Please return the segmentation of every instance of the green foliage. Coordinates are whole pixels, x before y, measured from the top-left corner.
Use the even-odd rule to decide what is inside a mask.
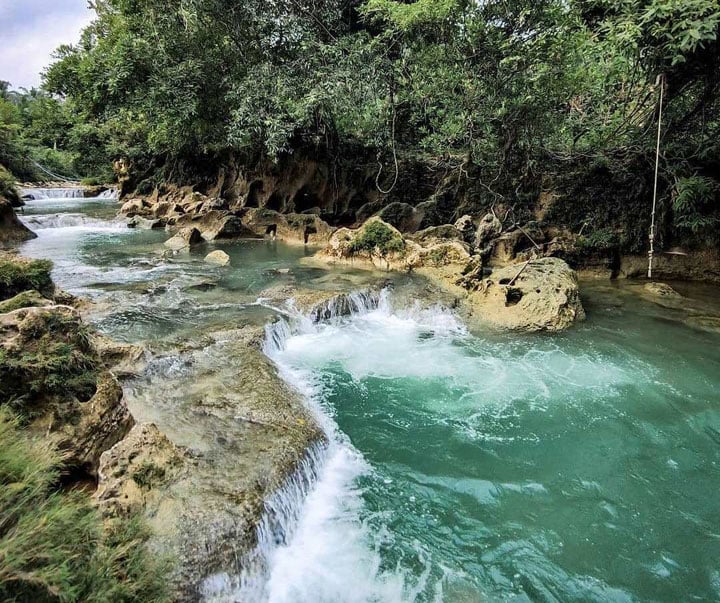
[[[681,178],[677,181],[672,201],[672,208],[674,216],[674,224],[680,231],[684,231],[693,236],[700,236],[717,242],[717,229],[720,224],[720,183],[713,179],[701,176],[692,176]]]
[[[62,469],[62,458],[47,440],[34,440],[20,429],[18,422],[6,409],[0,408],[0,597],[3,601],[52,602],[163,602],[169,600],[163,576],[167,569],[165,563],[152,558],[143,545],[149,535],[139,518],[113,522],[105,526],[85,493],[77,491],[64,492],[56,489]]]
[[[7,299],[28,290],[36,290],[41,293],[51,295],[54,289],[53,283],[51,278],[52,262],[48,260],[28,260],[10,256],[0,257],[0,300]]]
[[[40,294],[36,290],[31,290],[20,293],[9,299],[0,302],[0,314],[10,312],[20,308],[31,307],[35,307],[47,305],[48,301]]]
[[[18,321],[18,333],[13,344],[0,347],[0,400],[6,400],[14,410],[25,418],[33,418],[40,407],[50,399],[67,406],[61,412],[72,414],[72,404],[78,401],[87,401],[94,395],[101,366],[100,360],[90,344],[90,331],[77,315],[50,309],[28,313]]]
[[[380,221],[375,220],[366,224],[350,243],[349,250],[352,254],[365,252],[371,255],[377,254],[383,257],[391,253],[401,253],[404,249],[404,243],[401,236],[387,225]]]
[[[16,187],[16,183],[14,178],[11,173],[0,164],[0,197],[4,198],[9,201],[14,207],[21,205],[21,201]]]
[[[166,472],[164,467],[161,467],[149,461],[144,461],[133,473],[132,478],[138,485],[141,489],[149,489],[165,478]]]

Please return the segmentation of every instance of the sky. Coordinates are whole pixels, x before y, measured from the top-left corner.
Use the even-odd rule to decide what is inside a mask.
[[[9,81],[14,89],[37,87],[41,81],[40,74],[44,67],[50,64],[54,50],[63,43],[78,43],[80,31],[92,20],[94,13],[89,9],[87,0],[0,0],[0,80]]]

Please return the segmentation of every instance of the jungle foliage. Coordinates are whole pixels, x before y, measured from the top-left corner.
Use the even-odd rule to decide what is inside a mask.
[[[719,213],[720,9],[716,0],[308,0],[245,0],[96,0],[97,18],[76,45],[61,47],[45,76],[45,90],[57,97],[74,122],[58,148],[92,148],[108,160],[123,157],[146,174],[162,168],[161,180],[178,173],[179,166],[226,157],[273,157],[309,145],[352,159],[355,148],[369,149],[383,167],[378,185],[391,189],[396,166],[420,161],[431,171],[471,189],[481,205],[523,206],[543,188],[557,188],[578,207],[561,207],[555,217],[571,229],[620,228],[619,238],[640,246],[633,216],[647,213],[653,169],[659,89],[664,86],[664,112],[660,174],[662,234],[692,233],[694,239],[714,240]],[[609,180],[632,185],[612,191],[619,220],[607,220],[610,208],[599,208],[582,184]],[[39,139],[46,133],[43,126],[29,137]],[[45,144],[54,139],[49,125]]]

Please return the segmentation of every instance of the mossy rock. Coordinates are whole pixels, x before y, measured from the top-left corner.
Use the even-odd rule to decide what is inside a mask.
[[[54,291],[54,285],[51,278],[52,262],[48,260],[32,260],[7,254],[0,257],[0,300],[6,300],[26,291],[35,290],[43,295],[51,297]]]
[[[18,294],[11,298],[4,301],[0,302],[0,314],[14,311],[21,308],[32,307],[39,307],[51,305],[54,303],[47,299],[38,292],[34,290],[29,290]]]
[[[70,409],[75,403],[89,400],[95,394],[99,372],[103,369],[100,358],[90,342],[90,332],[77,313],[70,308],[57,306],[49,308],[27,308],[3,316],[0,322],[0,328],[3,338],[0,342],[0,399],[25,418],[31,418],[45,412],[48,401]]]

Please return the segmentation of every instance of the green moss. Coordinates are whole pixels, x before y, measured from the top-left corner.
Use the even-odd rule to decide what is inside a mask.
[[[9,256],[2,256],[0,260],[0,300],[8,299],[20,293],[34,289],[45,295],[52,295],[54,287],[50,274],[53,266],[50,260],[30,260]]]
[[[404,243],[401,236],[396,233],[387,225],[379,221],[374,221],[365,225],[359,234],[357,234],[350,244],[350,252],[354,254],[362,252],[384,256],[390,253],[401,253],[404,249]]]
[[[0,542],[0,601],[52,602],[85,602],[98,603],[108,601],[121,603],[138,601],[157,603],[169,600],[166,587],[167,560],[151,557],[144,546],[149,534],[141,519],[134,517],[105,525],[85,493],[77,491],[61,491],[57,487],[62,470],[61,455],[45,440],[33,440],[19,426],[18,420],[0,407]]]
[[[141,489],[150,489],[165,478],[166,472],[164,468],[156,465],[148,461],[144,461],[133,473],[132,478],[138,485]]]
[[[20,308],[31,307],[38,307],[48,305],[48,300],[36,291],[34,290],[22,292],[7,300],[0,302],[0,314],[10,312]]]
[[[90,332],[77,315],[55,310],[27,312],[17,324],[18,333],[10,345],[0,346],[0,400],[4,400],[17,412],[27,418],[34,418],[49,398],[64,406],[63,414],[71,412],[73,402],[89,400],[94,394],[99,373],[102,368],[100,360],[90,343]]]

